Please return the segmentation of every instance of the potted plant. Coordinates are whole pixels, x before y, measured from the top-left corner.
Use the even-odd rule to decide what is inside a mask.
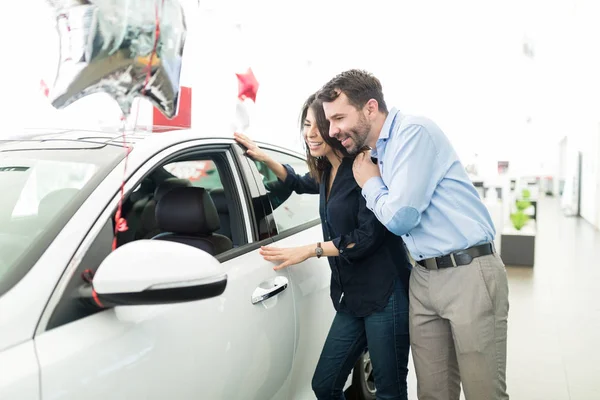
[[[525,212],[531,205],[531,202],[527,200],[528,198],[523,194],[524,200],[516,200],[515,205],[517,211],[510,215],[511,221],[515,229],[519,231],[526,225],[530,218]]]
[[[524,189],[521,193],[521,198],[515,200],[514,207],[514,211],[510,215],[513,229],[507,229],[502,233],[501,240],[501,255],[506,265],[523,265],[534,266],[535,240],[535,222],[530,223],[531,218],[525,211],[533,205],[530,199],[531,194],[528,189]]]

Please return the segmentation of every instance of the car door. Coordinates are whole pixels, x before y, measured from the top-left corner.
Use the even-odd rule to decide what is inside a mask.
[[[0,350],[0,390],[0,399],[4,399],[35,400],[39,399],[40,390],[39,383],[39,371],[33,339],[7,349]]]
[[[290,399],[313,399],[314,395],[311,388],[312,377],[335,313],[330,297],[330,287],[331,271],[326,258],[311,258],[300,264],[287,268],[291,279],[296,305],[296,343],[294,359],[294,373]],[[291,247],[316,243],[324,240],[319,215],[319,194],[294,194],[286,198],[279,196],[266,196],[270,201],[266,202],[267,214],[271,214],[275,223],[275,228],[272,232],[275,247]],[[304,158],[291,152],[261,144],[261,148],[274,159],[282,163],[291,165],[298,174],[303,175],[309,171]],[[259,187],[266,192],[273,189],[273,183],[278,178],[260,162],[252,162]]]
[[[69,303],[78,301],[73,294],[83,270],[96,268],[109,251],[112,238],[110,218],[114,214],[118,198],[114,197],[81,245],[43,318],[35,341],[41,372],[41,399],[66,400],[97,399],[289,399],[295,334],[295,313],[289,271],[276,271],[257,253],[260,245],[257,219],[263,211],[255,212],[252,205],[258,192],[255,182],[247,178],[247,165],[242,165],[232,156],[230,144],[223,145],[214,141],[198,141],[168,149],[146,162],[127,183],[126,190],[132,191],[153,170],[162,165],[212,158],[219,167],[218,173],[228,200],[232,225],[246,236],[230,250],[216,256],[228,278],[227,288],[221,296],[201,301],[167,305],[137,306],[120,306],[83,315],[79,312],[71,312],[73,321],[66,318]]]

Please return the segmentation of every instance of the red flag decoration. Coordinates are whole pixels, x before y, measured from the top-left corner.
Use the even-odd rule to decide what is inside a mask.
[[[249,69],[243,74],[236,74],[238,81],[238,98],[241,100],[250,99],[254,102],[256,102],[256,97],[259,86],[259,84],[251,68],[247,68]]]
[[[250,124],[250,111],[248,107],[250,101],[255,103],[259,84],[251,68],[248,68],[245,73],[236,73],[238,81],[238,97],[233,125],[232,127],[234,132],[243,133],[245,134]]]
[[[191,87],[182,86],[180,93],[179,106],[177,115],[171,119],[169,119],[162,114],[156,107],[153,107],[153,132],[159,132],[173,130],[173,128],[191,128],[191,111],[192,91]]]

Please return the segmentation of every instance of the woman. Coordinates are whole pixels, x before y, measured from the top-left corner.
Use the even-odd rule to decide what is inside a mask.
[[[278,263],[276,270],[300,263],[310,257],[327,256],[332,271],[331,294],[336,313],[312,381],[312,387],[318,399],[343,399],[343,387],[355,363],[367,347],[370,351],[378,399],[407,399],[406,381],[409,352],[408,311],[408,281],[411,267],[401,238],[387,231],[367,207],[360,188],[355,181],[352,172],[353,160],[338,141],[328,136],[329,126],[320,103],[311,95],[305,104],[301,114],[308,164],[310,173],[304,176],[297,175],[289,165],[283,165],[272,159],[251,140],[242,134],[235,134],[236,141],[246,147],[248,156],[265,164],[289,188],[300,194],[305,193],[320,194],[320,212],[325,242],[292,248],[261,247],[263,258]]]

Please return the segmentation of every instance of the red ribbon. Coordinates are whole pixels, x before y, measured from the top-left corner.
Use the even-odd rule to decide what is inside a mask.
[[[159,21],[160,23],[159,10],[157,5],[155,11],[155,39],[152,52],[149,58],[148,64],[146,68],[146,77],[143,89],[142,90],[142,94],[146,94],[146,88],[151,78],[152,67],[152,63],[156,54],[157,46],[160,35],[160,26]],[[161,8],[164,4],[164,0],[161,1]]]
[[[49,90],[50,90],[48,86],[44,80],[42,78],[40,81],[40,89],[45,97],[48,97],[49,95]]]
[[[123,176],[120,189],[120,197],[118,206],[117,211],[115,215],[115,225],[114,236],[112,246],[113,252],[117,247],[117,236],[119,232],[124,232],[128,230],[128,227],[126,219],[122,217],[122,207],[124,199],[124,188],[125,186],[128,158],[131,151],[131,147],[127,144],[125,135],[126,125],[126,116],[123,114],[121,118],[121,130],[124,148],[126,149],[126,153],[125,157],[124,164]]]
[[[114,236],[112,246],[113,252],[117,247],[117,236],[119,232],[124,232],[129,229],[126,220],[122,215],[122,207],[124,199],[124,191],[128,160],[129,155],[132,149],[127,143],[125,135],[126,125],[126,116],[122,115],[121,119],[122,123],[121,130],[123,142],[123,146],[126,150],[126,154],[124,164],[123,178],[121,183],[119,204],[115,216],[115,225]],[[156,55],[157,46],[160,34],[160,24],[159,9],[157,4],[155,11],[155,37],[153,49],[147,65],[145,69],[146,75],[145,81],[143,86],[142,93],[145,94],[147,89],[146,88],[151,78],[153,60]],[[138,111],[136,117],[136,123],[134,129],[137,129],[137,115],[139,115],[139,101],[138,104]],[[164,0],[162,0],[161,7],[164,5]]]

